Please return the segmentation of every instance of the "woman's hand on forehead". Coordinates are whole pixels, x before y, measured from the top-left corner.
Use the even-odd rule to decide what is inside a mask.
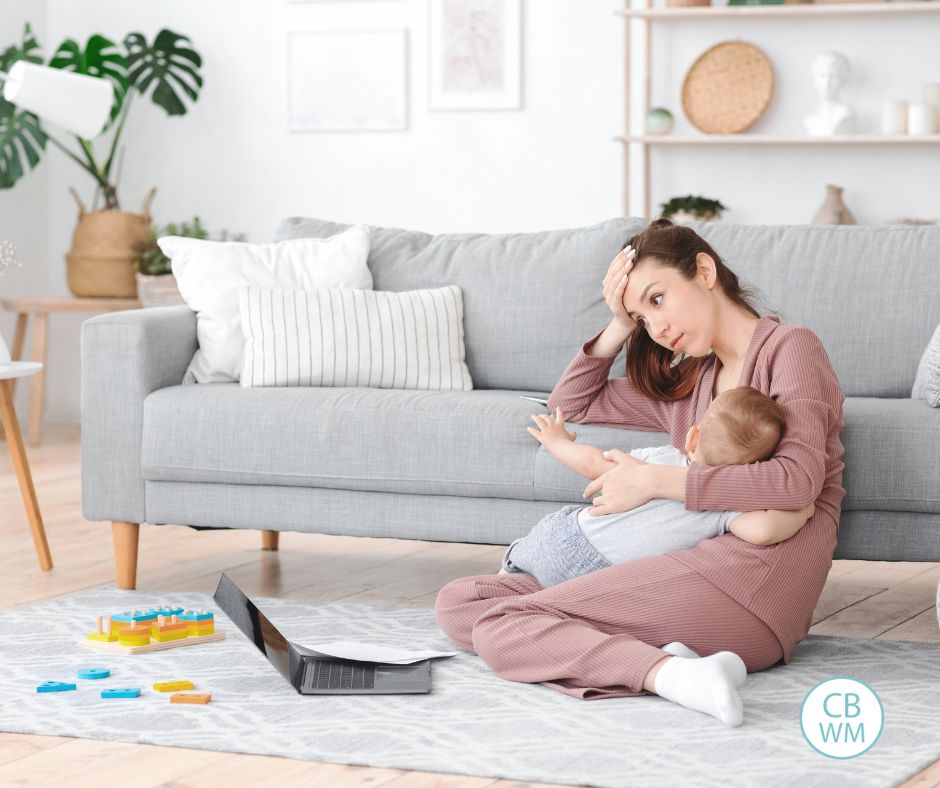
[[[637,325],[627,314],[623,300],[629,274],[635,262],[636,250],[628,245],[616,255],[609,267],[603,283],[603,297],[613,315],[622,322],[625,327],[632,329]]]

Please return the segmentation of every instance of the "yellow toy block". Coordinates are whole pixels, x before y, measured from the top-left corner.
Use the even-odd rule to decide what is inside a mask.
[[[188,634],[191,636],[198,636],[212,634],[214,633],[214,624],[211,620],[207,622],[190,622],[188,625]]]
[[[173,640],[184,639],[189,636],[186,629],[179,631],[165,631],[157,632],[152,635],[153,640],[157,642],[168,642]]]
[[[118,641],[118,635],[115,629],[112,628],[112,621],[110,616],[104,617],[100,615],[97,618],[97,631],[86,635],[87,639],[102,642],[114,642]]]
[[[132,634],[132,630],[124,630],[119,635],[119,643],[123,646],[136,646],[149,645],[150,641],[150,635],[145,633],[141,634]]]
[[[109,635],[105,633],[93,632],[95,633],[88,633],[85,637],[89,640],[104,642],[117,642],[120,637],[116,634]]]
[[[194,689],[194,683],[188,680],[175,680],[177,681],[159,682],[152,684],[154,690],[160,692],[173,692],[181,690],[185,690]]]
[[[210,702],[212,698],[211,694],[205,693],[176,693],[170,697],[170,702],[173,703],[200,704],[205,704]]]

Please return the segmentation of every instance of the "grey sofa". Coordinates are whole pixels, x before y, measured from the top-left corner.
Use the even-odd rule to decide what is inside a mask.
[[[242,388],[237,384],[180,385],[196,346],[196,315],[186,306],[115,313],[91,319],[82,328],[82,448],[83,509],[86,519],[113,521],[119,587],[135,587],[138,523],[260,529],[269,548],[282,530],[383,537],[507,544],[561,504],[580,501],[585,482],[552,458],[524,429],[541,407],[518,396],[549,392],[581,344],[609,321],[600,283],[611,258],[644,221],[622,218],[579,229],[512,235],[432,235],[396,229],[373,228],[369,263],[377,290],[401,290],[457,284],[464,294],[467,361],[476,388],[468,393],[358,388]],[[940,318],[940,227],[739,226],[717,223],[696,226],[743,281],[761,292],[763,311],[814,329],[824,343],[846,394],[844,497],[837,558],[940,561],[940,411],[909,397],[919,358]],[[628,449],[670,441],[668,435],[581,425],[579,440]],[[346,226],[312,219],[287,219],[276,238],[331,236]],[[612,374],[624,374],[619,360]]]

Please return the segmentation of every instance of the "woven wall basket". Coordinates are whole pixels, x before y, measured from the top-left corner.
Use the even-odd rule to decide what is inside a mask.
[[[764,113],[772,96],[774,80],[770,62],[766,55],[754,45],[740,41],[726,41],[718,44],[707,50],[694,62],[685,77],[682,88],[682,103],[684,111],[691,124],[701,131],[710,134],[730,134],[742,132],[751,127]]]
[[[74,296],[81,297],[135,298],[137,294],[134,264],[141,246],[147,241],[151,224],[150,205],[156,190],[152,188],[145,198],[139,214],[116,210],[87,212],[77,193],[70,189],[79,207],[79,220],[74,232],[71,249],[66,255],[68,286]]]

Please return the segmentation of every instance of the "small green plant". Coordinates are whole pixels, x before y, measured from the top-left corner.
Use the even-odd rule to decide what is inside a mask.
[[[692,195],[675,197],[666,202],[661,204],[661,217],[668,219],[679,212],[685,212],[697,218],[707,220],[720,218],[722,212],[727,209],[721,202],[700,196]]]
[[[147,242],[143,245],[135,262],[135,268],[143,275],[155,276],[171,274],[171,260],[163,254],[157,243],[158,239],[169,235],[206,240],[210,240],[210,234],[206,230],[198,216],[194,216],[192,220],[178,223],[169,223],[161,227],[155,225],[151,229]],[[224,230],[217,237],[211,240],[241,242],[247,240],[247,236],[243,234],[234,234]]]

